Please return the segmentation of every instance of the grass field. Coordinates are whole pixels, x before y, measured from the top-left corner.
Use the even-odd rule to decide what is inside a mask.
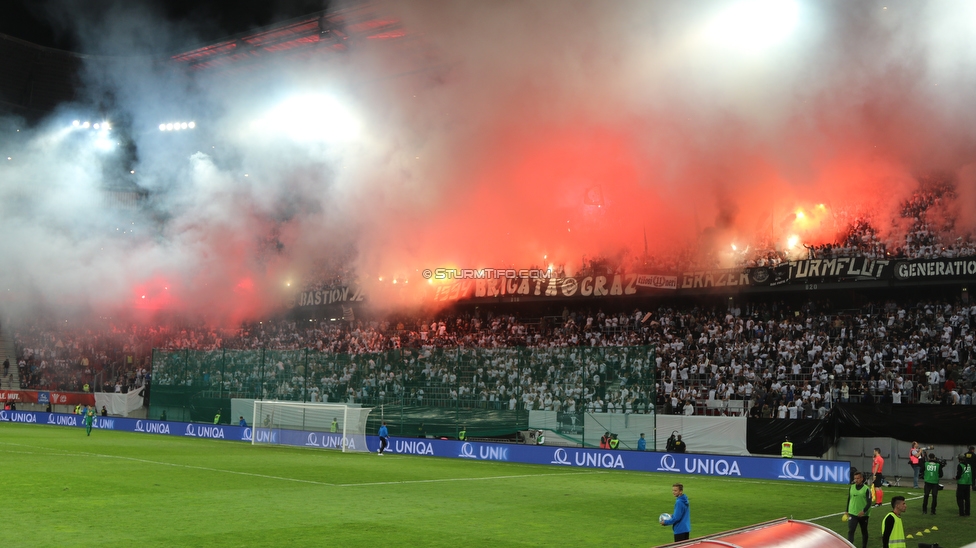
[[[3,546],[576,546],[653,546],[671,542],[671,530],[656,524],[656,515],[673,509],[670,484],[683,480],[692,507],[693,537],[786,516],[802,519],[820,518],[816,523],[847,532],[838,515],[846,498],[846,487],[598,470],[567,470],[555,467],[408,456],[343,453],[337,451],[248,445],[242,443],[97,430],[87,438],[83,429],[0,423],[0,484],[3,490]],[[937,517],[920,515],[920,501],[910,501],[905,521],[910,531],[935,525],[940,529],[922,539],[955,548],[976,540],[975,518],[958,518],[953,491],[944,491]],[[872,546],[880,546],[880,515],[876,509],[877,521],[871,523]],[[903,489],[889,488],[885,500],[896,494],[917,496]]]

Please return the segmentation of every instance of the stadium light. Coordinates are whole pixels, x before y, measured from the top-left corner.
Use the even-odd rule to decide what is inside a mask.
[[[87,121],[73,120],[70,125],[65,127],[64,132],[66,133],[81,130],[89,130],[104,138],[112,128],[108,121],[94,122]]]
[[[188,122],[182,121],[184,122],[179,122],[160,123],[158,127],[160,131],[178,131],[190,129],[196,129],[196,124],[192,121]]]
[[[799,6],[795,0],[743,0],[738,2],[716,15],[711,21],[706,30],[709,39],[720,47],[730,47],[748,52],[757,52],[780,43],[793,32],[799,18]]]
[[[95,146],[100,150],[104,152],[111,151],[114,147],[114,142],[106,137],[105,136],[101,136],[95,140]]]
[[[265,133],[280,134],[300,142],[336,142],[353,140],[360,134],[360,124],[350,112],[334,98],[323,94],[308,94],[288,98],[268,112],[264,117],[252,123],[252,127]]]

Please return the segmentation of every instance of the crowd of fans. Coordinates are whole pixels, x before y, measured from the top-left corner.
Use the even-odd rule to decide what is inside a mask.
[[[693,305],[607,313],[587,308],[565,309],[562,315],[530,318],[487,311],[351,321],[297,321],[283,319],[245,324],[230,330],[197,325],[119,325],[107,319],[49,325],[25,325],[14,329],[21,387],[35,389],[127,391],[151,381],[160,386],[193,386],[216,394],[287,399],[549,410],[570,414],[582,412],[639,413],[650,411],[683,414],[745,412],[768,417],[793,418],[824,416],[834,402],[860,401],[974,404],[973,329],[976,307],[963,302],[876,302],[855,310],[836,310],[826,303],[809,302],[802,306],[769,301],[741,306],[706,307]],[[976,244],[965,238],[945,242],[954,225],[946,204],[956,198],[953,186],[945,183],[924,183],[899,212],[906,229],[881,231],[860,212],[838,213],[846,230],[837,242],[805,247],[810,258],[849,256],[922,258],[974,256]],[[352,255],[345,251],[316,266],[311,287],[328,287],[353,282]],[[643,256],[641,268],[656,267],[673,271],[691,267],[715,267],[716,256],[685,251],[662,260]],[[750,266],[776,266],[791,258],[787,252],[760,241],[754,249],[736,250],[736,263]],[[609,274],[626,270],[620,261],[599,257],[585,260],[579,272]]]
[[[832,310],[828,304],[809,302],[799,307],[775,301],[740,307],[708,308],[693,306],[611,313],[565,309],[562,315],[528,319],[508,314],[466,313],[426,319],[402,318],[358,322],[277,320],[248,324],[232,331],[203,327],[84,326],[26,327],[14,330],[22,388],[80,390],[86,385],[104,391],[125,391],[142,385],[152,371],[154,386],[190,386],[226,396],[350,402],[549,410],[571,414],[583,412],[629,413],[658,412],[688,414],[746,412],[759,416],[794,418],[823,416],[835,401],[971,404],[974,379],[973,326],[976,321],[976,306],[949,302],[875,303],[856,310]],[[151,365],[151,348],[160,349]]]

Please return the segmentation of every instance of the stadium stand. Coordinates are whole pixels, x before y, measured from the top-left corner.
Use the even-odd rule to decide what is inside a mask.
[[[563,315],[526,319],[511,314],[453,312],[425,319],[403,317],[355,322],[278,320],[243,325],[233,332],[204,326],[120,326],[87,324],[83,328],[31,326],[14,331],[23,388],[77,390],[87,383],[101,391],[128,391],[144,384],[151,370],[155,385],[206,384],[206,390],[291,400],[351,402],[372,405],[404,400],[418,405],[573,412],[643,413],[655,406],[667,414],[752,414],[754,417],[822,418],[833,402],[864,401],[972,404],[971,391],[976,377],[971,356],[976,307],[928,300],[898,303],[892,301],[870,302],[858,309],[828,310],[826,304],[809,301],[795,307],[776,300],[724,310],[687,305],[606,314],[588,309],[568,310]],[[322,368],[311,368],[309,376],[288,366],[288,373],[261,379],[260,387],[244,375],[220,375],[223,361],[213,357],[209,371],[205,359],[192,375],[176,378],[164,366],[163,357],[189,351],[213,355],[227,351],[290,355],[307,350],[321,357]],[[655,348],[654,360],[620,358],[630,348]],[[478,351],[483,362],[460,366],[464,353]],[[285,358],[269,364],[285,373]],[[655,385],[649,386],[649,368],[654,370]]]

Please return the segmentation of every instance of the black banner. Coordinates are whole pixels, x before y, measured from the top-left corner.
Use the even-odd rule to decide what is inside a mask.
[[[850,437],[888,437],[908,442],[917,441],[923,444],[933,443],[949,445],[973,445],[976,429],[976,406],[912,404],[886,404],[876,405],[854,404],[840,404],[835,406],[830,415],[832,427],[837,436]]]
[[[341,286],[317,290],[303,291],[297,297],[295,305],[299,307],[330,305],[353,302],[361,302],[365,300],[365,295],[360,287]]]
[[[968,258],[964,259],[946,259],[899,261],[894,267],[894,278],[898,280],[924,280],[965,277],[976,277],[976,258]]]
[[[544,300],[562,298],[592,298],[660,294],[660,291],[674,291],[677,287],[678,276],[673,275],[631,274],[604,275],[569,278],[531,278],[527,277],[463,279],[440,285],[434,290],[433,301],[451,301],[472,299],[509,298],[523,300]]]
[[[842,257],[830,259],[813,259],[793,261],[789,262],[790,274],[789,278],[792,283],[806,283],[813,280],[827,282],[837,282],[849,280],[879,280],[891,277],[891,273],[894,269],[893,262],[888,260],[878,260],[862,257]]]
[[[747,424],[747,450],[754,455],[781,455],[782,444],[788,436],[793,445],[793,451],[795,456],[820,457],[833,445],[835,439],[830,431],[826,420],[810,419],[769,419],[749,418]]]
[[[455,301],[502,298],[511,302],[590,298],[621,298],[639,296],[691,293],[703,290],[762,291],[770,287],[790,285],[829,288],[831,284],[858,282],[926,281],[976,279],[976,259],[891,260],[862,257],[840,257],[829,259],[808,259],[792,261],[777,266],[688,271],[677,274],[619,274],[565,278],[530,277],[455,279],[436,287],[430,297],[437,301]],[[332,298],[335,290],[327,295],[315,298]],[[303,294],[303,304],[313,297]]]

